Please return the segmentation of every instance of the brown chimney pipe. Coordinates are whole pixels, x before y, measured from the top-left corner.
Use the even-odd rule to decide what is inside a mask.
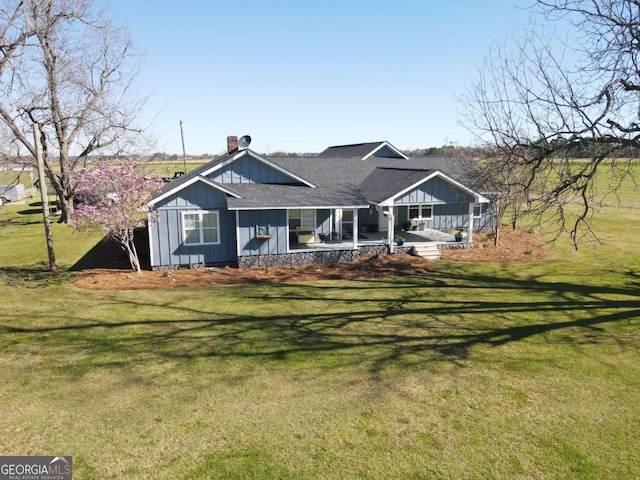
[[[236,136],[228,136],[227,139],[227,152],[230,153],[234,152],[234,151],[238,150],[238,137]]]

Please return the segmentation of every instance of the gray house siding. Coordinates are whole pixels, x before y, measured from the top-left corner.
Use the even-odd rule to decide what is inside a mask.
[[[392,158],[398,158],[398,154],[389,148],[385,146],[376,151],[373,156],[375,157]]]
[[[279,184],[296,184],[294,180],[253,157],[245,156],[212,173],[209,177],[216,182],[229,184],[238,183],[256,183]]]
[[[440,230],[459,228],[468,226],[469,212],[469,203],[463,204],[435,204],[433,210],[433,219],[426,222],[426,226],[433,229]]]
[[[474,230],[479,231],[487,231],[492,229],[494,225],[495,218],[489,204],[481,204],[481,217],[473,219],[474,225]]]
[[[395,205],[399,206],[397,223],[401,226],[409,220],[408,216],[409,206],[417,204],[429,204],[433,205],[432,219],[424,219],[425,227],[429,229],[446,230],[460,228],[468,228],[470,204],[475,203],[475,198],[471,195],[443,179],[435,177],[413,190],[396,199]],[[482,217],[474,219],[474,230],[486,229],[490,216],[487,212],[486,206],[482,206]]]
[[[173,267],[193,265],[209,265],[235,263],[236,259],[235,248],[236,244],[235,235],[235,213],[227,211],[225,194],[201,183],[196,183],[189,188],[169,197],[155,206],[157,219],[149,223],[150,258],[152,267],[165,266]],[[198,210],[217,211],[219,216],[219,244],[205,245],[185,245],[182,236],[183,229],[181,212]]]
[[[418,187],[395,200],[395,205],[406,205],[422,203],[428,204],[447,203],[461,203],[468,204],[474,202],[474,197],[460,189],[454,185],[440,178],[436,177],[426,182]]]
[[[283,210],[271,210],[267,211],[239,211],[239,250],[241,256],[252,255],[265,255],[282,254],[287,252],[287,245],[288,227],[286,221],[286,212]],[[270,238],[266,239],[260,239],[256,238],[258,224],[263,225],[268,224]]]
[[[258,154],[249,151],[229,154],[166,186],[156,198],[157,221],[151,221],[148,226],[151,266],[155,269],[168,269],[188,266],[234,264],[242,266],[257,266],[264,258],[271,262],[308,263],[312,261],[330,261],[334,253],[347,252],[350,259],[358,249],[336,250],[336,245],[321,245],[320,236],[339,229],[339,214],[332,208],[315,209],[315,245],[312,238],[296,230],[296,217],[288,215],[285,206],[301,205],[296,210],[332,205],[323,198],[322,189],[299,195],[298,188],[285,188],[294,192],[279,192],[283,188],[265,185],[304,185],[299,169],[305,172],[309,162],[282,162],[283,168]],[[379,185],[361,185],[362,195],[342,205],[349,212],[348,203],[366,204],[365,198],[371,193],[370,201],[384,205],[388,209],[393,203],[397,226],[402,228],[408,219],[409,206],[419,204],[431,205],[432,218],[424,221],[424,228],[447,230],[467,228],[476,196],[435,170],[409,167],[389,177],[378,175]],[[215,211],[218,215],[218,243],[187,245],[184,240],[184,215],[185,211]],[[329,171],[305,173],[321,187],[330,186],[331,180],[340,182],[349,177],[339,168],[319,162],[313,167]],[[366,237],[366,232],[379,228],[378,223],[382,217],[378,208],[373,209],[361,208],[358,212],[359,231]],[[361,162],[362,152],[357,157],[344,159],[349,163],[344,170],[365,168],[363,178],[387,163],[384,159]],[[474,230],[488,229],[493,219],[488,205],[481,205],[481,217],[473,219]],[[275,210],[229,210],[229,208],[266,208],[260,201],[261,196],[274,190],[278,192],[277,203],[268,204]],[[197,176],[207,172],[211,181],[228,185],[229,197],[213,185],[199,180]],[[390,147],[384,146],[374,153],[375,157],[402,157]],[[351,216],[347,213],[342,220],[342,226],[346,233],[352,233]],[[202,241],[195,228],[188,231],[192,241]],[[310,226],[310,219],[301,214],[305,227]],[[202,229],[213,239],[214,228]],[[420,181],[425,182],[410,191],[403,191]],[[291,168],[291,176],[286,174],[286,168]],[[230,200],[236,194],[243,197]]]
[[[459,228],[464,229],[468,228],[469,221],[469,204],[433,204],[433,218],[423,220],[427,229],[444,230],[457,229]],[[481,217],[473,219],[473,226],[475,231],[483,231],[491,228],[493,218],[486,204],[481,204]],[[397,224],[401,228],[405,222],[408,222],[408,206],[401,206],[398,210]]]

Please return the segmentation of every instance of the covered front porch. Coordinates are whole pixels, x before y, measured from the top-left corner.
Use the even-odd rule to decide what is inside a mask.
[[[429,229],[425,229],[420,231],[399,231],[396,236],[404,238],[404,247],[409,247],[436,243],[456,243],[455,235],[440,231]],[[336,240],[327,240],[313,243],[301,244],[293,244],[289,248],[293,251],[340,250],[355,248],[353,239],[338,239]],[[379,232],[368,232],[358,233],[357,246],[376,245],[384,245],[388,244],[388,232]]]

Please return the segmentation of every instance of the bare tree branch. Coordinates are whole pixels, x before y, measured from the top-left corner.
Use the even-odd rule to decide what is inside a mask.
[[[504,191],[520,189],[529,211],[540,225],[553,219],[557,234],[568,233],[576,246],[585,238],[598,239],[591,226],[596,204],[593,183],[596,174],[604,163],[616,168],[616,156],[636,157],[640,147],[640,74],[638,59],[640,48],[640,0],[540,0],[536,3],[548,21],[570,23],[577,35],[568,36],[573,42],[543,35],[537,25],[514,38],[510,48],[496,47],[479,71],[479,79],[461,100],[464,123],[499,160],[496,173]],[[514,179],[504,175],[510,165],[518,165],[525,174]],[[631,175],[627,162],[620,174]]]
[[[0,0],[0,91],[5,93],[0,99],[0,123],[34,156],[35,151],[30,138],[31,126],[37,121],[46,137],[44,158],[48,176],[59,198],[63,221],[68,221],[73,209],[73,187],[69,175],[80,165],[86,164],[89,155],[104,148],[120,148],[126,144],[133,144],[142,129],[134,125],[145,100],[134,87],[139,61],[130,37],[124,30],[114,28],[106,12],[97,11],[92,0]]]

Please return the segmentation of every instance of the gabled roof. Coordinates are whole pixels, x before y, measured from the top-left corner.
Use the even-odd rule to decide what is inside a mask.
[[[198,181],[203,181],[210,185],[234,196],[239,196],[231,191],[224,191],[229,188],[218,182],[214,182],[207,178],[211,173],[243,157],[248,155],[255,159],[268,165],[275,170],[308,187],[317,187],[314,183],[287,169],[281,165],[249,149],[243,149],[234,151],[204,164],[181,176],[164,185],[162,189],[150,200],[150,203],[154,203],[176,193]]]
[[[396,195],[399,192],[422,181],[433,173],[433,170],[425,169],[386,167],[378,167],[364,180],[361,186],[364,195],[372,202],[377,203],[381,203]]]
[[[233,190],[227,185],[215,182],[209,178],[202,175],[190,175],[185,181],[179,182],[179,185],[173,188],[165,188],[174,182],[167,183],[147,204],[151,205],[158,202],[195,183],[199,182],[221,191],[229,196],[239,198],[240,194]],[[186,175],[180,178],[186,177]],[[235,185],[233,185],[233,186],[235,190]]]
[[[317,155],[319,157],[358,157],[363,160],[376,155],[374,154],[383,148],[386,148],[393,152],[396,156],[395,158],[401,158],[408,159],[408,157],[395,147],[385,140],[380,142],[372,142],[347,145],[333,146],[326,149]]]
[[[400,152],[398,157],[374,156],[375,152],[384,147],[395,153],[395,148],[386,142],[366,143],[331,147],[318,156],[290,157],[266,157],[248,149],[237,150],[207,163],[168,183],[149,203],[156,203],[197,182],[201,182],[226,194],[228,208],[232,210],[279,208],[346,208],[350,207],[365,208],[371,203],[386,204],[435,177],[439,177],[472,196],[481,204],[489,201],[472,188],[468,172],[461,160],[457,158],[429,156],[408,158]],[[208,176],[247,155],[290,178],[298,185],[250,183],[222,183],[214,181]]]
[[[267,165],[275,170],[308,187],[316,187],[316,185],[308,180],[289,170],[268,158],[249,149],[242,149],[244,150],[235,151],[227,155],[227,158],[220,159],[217,163],[203,173],[203,175],[208,175],[216,170],[220,169],[236,160],[248,155],[257,160]]]
[[[448,175],[438,170],[401,167],[395,167],[383,166],[375,169],[363,182],[361,186],[364,195],[373,203],[381,204],[390,202],[395,198],[402,196],[431,179],[437,177],[441,178],[452,185],[461,190],[474,197],[476,202],[481,203],[490,203],[487,198]]]

